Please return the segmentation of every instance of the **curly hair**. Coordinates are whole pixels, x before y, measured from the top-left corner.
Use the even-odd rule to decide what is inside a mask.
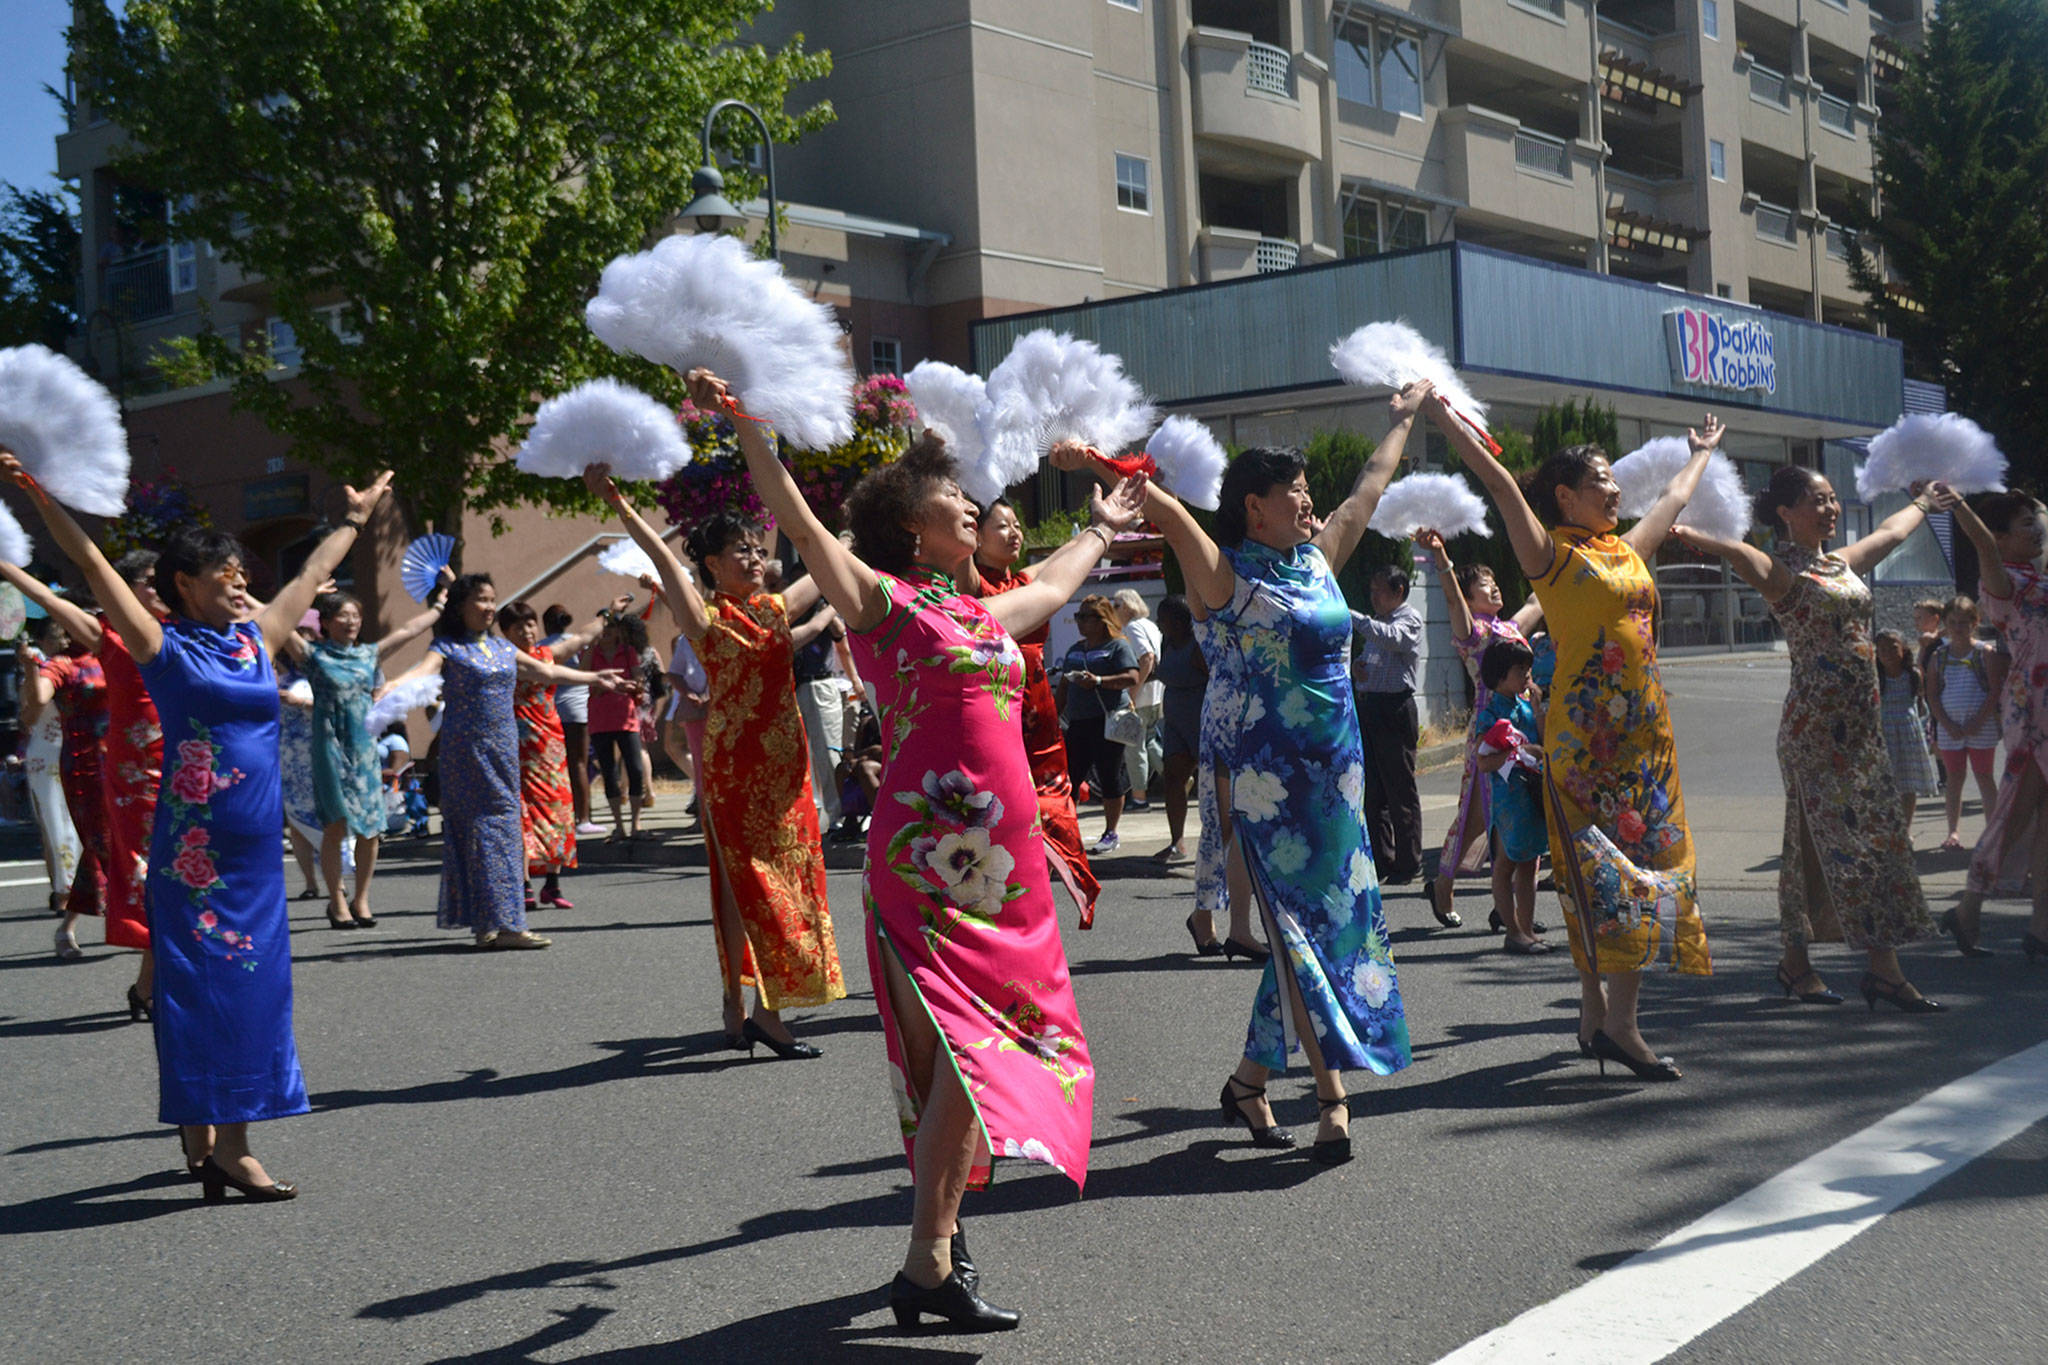
[[[1218,545],[1234,547],[1242,543],[1248,534],[1245,498],[1252,496],[1264,496],[1277,486],[1290,483],[1306,469],[1305,459],[1299,448],[1254,446],[1245,449],[1230,461],[1222,480],[1215,522]]]
[[[1525,478],[1524,491],[1532,510],[1546,526],[1556,526],[1564,520],[1556,498],[1556,489],[1561,486],[1577,489],[1593,470],[1596,461],[1607,461],[1606,449],[1596,444],[1582,444],[1561,448]]]
[[[697,567],[700,582],[715,589],[718,582],[711,571],[709,561],[746,537],[758,534],[764,529],[760,523],[732,510],[721,510],[699,522],[686,537],[685,550]]]
[[[957,479],[957,468],[941,437],[927,430],[901,457],[864,475],[848,494],[844,506],[845,522],[853,537],[852,552],[870,567],[883,572],[900,573],[912,567],[919,538],[907,525],[916,519],[938,485]]]
[[[630,613],[609,618],[608,624],[636,656],[648,647],[649,639],[646,623],[639,617]]]

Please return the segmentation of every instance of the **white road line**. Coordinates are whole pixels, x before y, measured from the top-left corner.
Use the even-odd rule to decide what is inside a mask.
[[[44,866],[40,860],[26,860],[24,861],[0,861],[0,871]]]
[[[1443,1357],[1439,1365],[1470,1365],[1474,1362],[1568,1362],[1572,1365],[1643,1365],[1660,1360],[1829,1254],[1929,1187],[2048,1117],[2048,1044],[2044,1042],[1951,1083],[1763,1183],[1603,1274]]]
[[[46,874],[45,876],[14,880],[0,880],[0,888],[6,888],[49,884],[49,880]]]

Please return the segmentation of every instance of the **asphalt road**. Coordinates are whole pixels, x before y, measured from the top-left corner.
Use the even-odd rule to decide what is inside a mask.
[[[379,873],[380,930],[331,933],[315,904],[295,905],[297,1033],[315,1112],[256,1130],[258,1153],[304,1193],[290,1205],[203,1207],[156,1113],[150,1034],[117,1009],[133,958],[94,947],[85,964],[56,964],[40,887],[0,888],[0,1360],[33,1362],[157,1360],[1200,1361],[1429,1361],[1574,1287],[1743,1191],[1953,1079],[2048,1037],[2048,978],[2013,951],[2024,920],[2011,902],[1986,917],[1997,958],[1967,964],[1936,942],[1903,955],[1914,980],[1955,1009],[1935,1019],[1796,1006],[1776,999],[1775,873],[1783,802],[1773,749],[1784,662],[1724,660],[1668,668],[1717,975],[1646,983],[1644,1029],[1688,1071],[1675,1087],[1601,1078],[1571,1043],[1577,996],[1568,957],[1514,959],[1497,951],[1475,883],[1463,932],[1437,932],[1416,887],[1389,896],[1417,1063],[1396,1078],[1353,1077],[1357,1162],[1336,1171],[1253,1150],[1216,1120],[1215,1094],[1239,1053],[1256,973],[1187,952],[1188,875],[1155,875],[1143,824],[1101,868],[1107,890],[1096,930],[1066,937],[1098,1072],[1094,1154],[1085,1196],[1043,1168],[1010,1165],[965,1211],[987,1296],[1026,1315],[1021,1332],[992,1338],[898,1336],[882,1293],[900,1258],[910,1203],[861,944],[857,874],[830,877],[852,999],[791,1021],[827,1052],[818,1062],[749,1061],[720,1050],[717,976],[700,867],[589,866],[567,884],[577,909],[543,913],[548,953],[479,955],[431,923],[437,864],[402,848]],[[2048,1134],[2031,1128],[1682,1349],[1683,1361],[2048,1359],[2038,1268],[2048,1259]],[[1283,1123],[1313,1126],[1310,1082],[1300,1073],[1273,1086]],[[1960,888],[1961,860],[1924,854],[1936,909]],[[1846,993],[1858,969],[1839,948],[1819,960]],[[1424,784],[1439,801],[1457,779],[1440,771]]]

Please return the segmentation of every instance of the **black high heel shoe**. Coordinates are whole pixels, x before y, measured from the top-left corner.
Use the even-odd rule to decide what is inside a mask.
[[[1647,1062],[1639,1060],[1626,1052],[1602,1030],[1597,1030],[1591,1040],[1592,1055],[1599,1061],[1601,1076],[1605,1076],[1605,1062],[1612,1060],[1625,1066],[1639,1079],[1674,1083],[1682,1078],[1682,1074],[1673,1059],[1666,1057]]]
[[[191,1156],[183,1126],[173,1126],[172,1132],[179,1144],[187,1177],[194,1180],[201,1179],[203,1167],[207,1160],[206,1156],[195,1161]]]
[[[1799,991],[1795,989],[1798,983],[1811,979],[1819,981],[1818,973],[1810,968],[1798,977],[1791,976],[1782,962],[1777,969],[1777,979],[1787,997],[1795,997],[1803,1003],[1821,1005],[1841,1005],[1844,997],[1824,987],[1810,991]]]
[[[1223,955],[1227,952],[1223,942],[1213,938],[1205,944],[1196,932],[1195,925],[1195,917],[1192,912],[1186,920],[1186,927],[1193,941],[1195,952],[1204,957]]]
[[[1254,965],[1262,965],[1271,957],[1270,948],[1260,945],[1249,945],[1240,943],[1236,939],[1226,937],[1221,942],[1221,950],[1227,960],[1234,960],[1241,955]],[[2048,945],[2042,945],[2044,951],[2048,951]]]
[[[899,1271],[890,1288],[889,1305],[901,1330],[914,1330],[920,1327],[923,1314],[939,1318],[957,1330],[984,1332],[1014,1330],[1022,1320],[1017,1312],[994,1307],[980,1298],[976,1288],[965,1282],[959,1265],[937,1287],[921,1287]]]
[[[1902,1012],[1913,1014],[1944,1013],[1948,1007],[1938,1002],[1919,995],[1908,997],[1903,994],[1911,984],[1904,980],[1893,982],[1879,976],[1873,972],[1865,972],[1858,985],[1870,1011],[1874,1012],[1877,1001],[1882,998]]]
[[[1312,1145],[1311,1155],[1318,1163],[1328,1166],[1342,1165],[1352,1161],[1354,1154],[1348,1127],[1341,1137],[1316,1140]],[[1321,1113],[1341,1108],[1348,1114],[1348,1096],[1330,1100],[1317,1095]]]
[[[1493,933],[1505,933],[1506,925],[1497,908],[1489,912],[1488,925],[1489,931]]]
[[[287,1182],[275,1182],[262,1186],[253,1185],[242,1181],[219,1166],[210,1154],[199,1164],[197,1172],[201,1181],[204,1201],[210,1203],[224,1203],[228,1186],[238,1190],[248,1199],[257,1202],[276,1202],[294,1199],[298,1192],[295,1185]]]
[[[141,995],[133,983],[127,987],[126,1000],[131,1022],[153,1021],[152,1005],[150,1000]]]
[[[1263,1097],[1266,1093],[1264,1087],[1249,1087],[1233,1076],[1226,1079],[1222,1090],[1220,1102],[1224,1124],[1228,1127],[1241,1122],[1250,1130],[1252,1145],[1263,1148],[1291,1149],[1298,1144],[1290,1131],[1276,1127],[1258,1127],[1241,1108],[1241,1101]]]
[[[822,1056],[821,1050],[811,1045],[798,1041],[784,1042],[775,1038],[749,1018],[743,1023],[742,1036],[751,1054],[753,1044],[763,1044],[780,1059],[808,1059]]]
[[[2022,942],[2022,949],[2027,960],[2030,964],[2040,957],[2048,956],[2048,942],[2038,938],[2029,931],[2024,936]]]
[[[979,1271],[970,1254],[964,1238],[964,1229],[956,1222],[956,1228],[949,1240],[949,1253],[954,1271],[971,1292],[979,1288]]]
[[[1952,908],[1942,914],[1939,924],[1939,929],[1953,937],[1958,953],[1967,958],[1981,958],[1993,955],[1992,950],[1983,947],[1974,939],[1965,940],[1959,925],[1959,920],[1956,910]],[[2040,945],[2044,949],[2048,949],[2048,945]]]

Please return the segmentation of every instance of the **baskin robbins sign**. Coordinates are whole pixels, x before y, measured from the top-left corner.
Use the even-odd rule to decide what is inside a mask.
[[[1687,307],[1664,313],[1671,369],[1674,379],[1690,384],[1733,390],[1758,390],[1771,395],[1777,390],[1773,334],[1758,320],[1730,320],[1702,309]]]

